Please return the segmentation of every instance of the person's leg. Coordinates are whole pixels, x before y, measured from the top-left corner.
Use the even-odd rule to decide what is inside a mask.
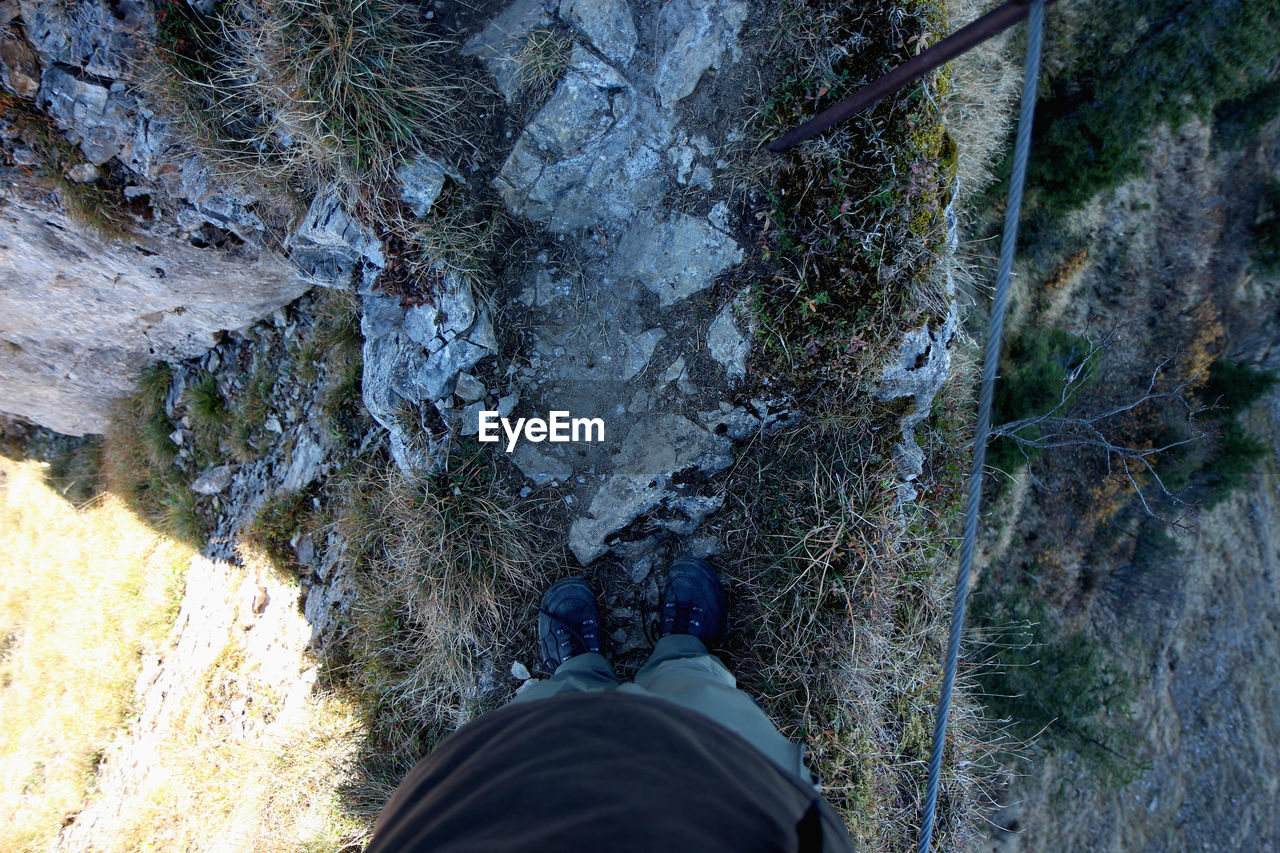
[[[615,689],[620,683],[607,659],[599,653],[585,653],[571,657],[558,667],[550,679],[537,681],[523,688],[510,702],[514,703],[546,698],[564,693]]]
[[[652,655],[635,677],[633,685],[624,685],[619,689],[630,692],[641,692],[701,713],[741,736],[783,768],[810,784],[815,780],[803,763],[804,747],[785,738],[755,701],[748,694],[737,688],[736,679],[718,658],[712,656],[699,638],[686,634],[672,634],[659,640]]]

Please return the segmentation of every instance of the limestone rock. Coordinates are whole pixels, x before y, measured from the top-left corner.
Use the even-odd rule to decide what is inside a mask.
[[[141,237],[138,244],[106,242],[47,207],[41,196],[12,192],[0,208],[0,269],[0,376],[0,409],[69,435],[103,432],[113,400],[130,393],[134,374],[159,359],[175,361],[198,355],[212,346],[218,331],[241,328],[302,295],[309,287],[293,270],[275,257],[243,247],[235,254],[164,236]]]
[[[641,515],[661,507],[664,503],[677,512],[700,514],[698,522],[713,508],[701,501],[689,502],[677,489],[680,482],[713,476],[732,464],[731,442],[726,438],[713,435],[680,415],[658,414],[640,418],[624,440],[612,474],[592,500],[588,516],[575,520],[571,526],[569,544],[579,562],[585,566],[608,551],[606,541]]]
[[[953,300],[946,318],[940,323],[927,325],[905,334],[896,359],[885,368],[875,386],[875,397],[881,401],[910,397],[915,404],[913,410],[904,416],[901,423],[902,439],[895,447],[899,472],[908,481],[920,476],[923,470],[924,454],[915,441],[914,429],[930,412],[934,398],[948,378],[951,360],[951,350],[958,327],[958,308]]]
[[[741,262],[743,254],[733,238],[704,219],[673,212],[665,219],[649,216],[640,217],[621,239],[613,260],[613,269],[618,276],[640,280],[646,288],[657,294],[661,305],[666,307],[690,296],[711,285],[719,274],[729,267]]]
[[[554,232],[565,233],[588,227],[620,227],[632,219],[636,211],[659,204],[665,187],[662,169],[673,117],[655,109],[652,99],[639,93],[614,69],[577,44],[570,57],[570,66],[553,95],[527,126],[492,185],[512,212],[546,223]]]
[[[222,465],[207,470],[194,480],[191,485],[191,490],[202,495],[214,495],[225,491],[231,483],[236,466],[232,465]]]
[[[434,159],[421,156],[397,170],[397,177],[401,184],[401,198],[413,211],[416,216],[425,218],[442,190],[447,173],[443,165]]]
[[[47,68],[43,76],[37,100],[39,105],[49,113],[78,145],[87,160],[98,166],[116,156],[127,157],[132,138],[133,123],[127,118],[134,104],[123,83],[115,82],[108,87],[79,78],[60,66]]]
[[[458,376],[454,393],[463,401],[469,403],[480,400],[485,394],[485,386],[475,377],[468,373],[463,373]]]
[[[385,263],[381,245],[371,230],[346,212],[340,197],[340,186],[332,185],[317,195],[303,220],[290,239],[290,260],[305,274],[324,285],[344,289],[350,288],[354,276],[359,272],[363,290],[368,290]]]
[[[663,6],[659,19],[658,38],[662,53],[655,79],[655,85],[663,106],[669,108],[693,92],[702,76],[709,68],[717,68],[728,53],[735,62],[740,54],[736,39],[749,11],[747,5],[739,0],[672,0]]]
[[[751,346],[751,340],[737,328],[735,313],[742,303],[736,298],[724,306],[711,323],[707,334],[706,343],[712,357],[723,366],[729,378],[733,380],[742,380],[745,376],[747,359]]]
[[[545,7],[543,0],[517,0],[510,4],[479,33],[466,42],[462,51],[463,55],[476,57],[484,63],[494,78],[499,92],[511,103],[518,93],[518,64],[516,58],[524,39],[531,30],[550,25],[552,20]]]
[[[572,475],[572,468],[564,462],[538,450],[526,443],[520,443],[511,455],[511,459],[526,477],[530,479],[534,485],[540,487],[557,481],[562,482],[567,481]]]
[[[39,88],[40,71],[35,52],[25,40],[12,34],[6,34],[0,41],[0,83],[15,94],[24,99],[35,99]]]
[[[620,66],[626,66],[634,54],[637,41],[637,35],[627,0],[564,0],[559,7],[559,15],[584,34],[602,54]]]

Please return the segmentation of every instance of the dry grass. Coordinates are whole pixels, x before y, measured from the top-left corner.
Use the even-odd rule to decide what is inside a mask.
[[[356,707],[341,698],[313,691],[315,665],[306,652],[312,631],[297,607],[298,584],[275,573],[261,554],[243,549],[241,567],[195,559],[168,655],[139,685],[138,712],[128,735],[110,749],[97,777],[94,793],[80,817],[59,839],[58,849],[115,852],[187,850],[342,851],[359,844],[366,827],[344,814],[337,795],[354,753],[360,726]]]
[[[547,562],[539,533],[521,507],[487,483],[490,462],[477,458],[455,461],[448,476],[413,482],[392,469],[371,469],[354,476],[338,521],[358,593],[338,647],[333,650],[330,676],[365,702],[373,724],[366,753],[375,761],[364,768],[363,790],[353,792],[356,808],[375,813],[409,764],[430,749],[434,740],[495,703],[498,679],[514,655],[522,654],[531,616],[547,578]]]
[[[531,103],[541,103],[549,95],[568,65],[573,40],[565,33],[551,28],[537,28],[529,32],[515,55],[517,91]]]
[[[874,410],[838,416],[780,437],[775,444],[750,450],[736,468],[727,494],[737,497],[724,532],[736,631],[729,652],[740,681],[755,693],[786,734],[808,745],[810,765],[824,782],[824,793],[845,819],[860,850],[908,850],[919,824],[954,569],[952,541],[965,470],[958,456],[968,424],[968,382],[951,382],[918,432],[928,460],[916,504],[898,504],[898,477],[882,437],[887,412]],[[993,733],[984,727],[963,668],[945,756],[937,849],[963,849],[982,819],[995,771]]]
[[[990,186],[996,178],[992,168],[1000,158],[1009,139],[1021,90],[1022,66],[1011,44],[1013,36],[1006,34],[982,44],[950,63],[950,89],[946,104],[946,125],[958,148],[957,171],[961,200],[972,199]],[[953,30],[973,21],[996,5],[986,0],[952,0],[948,5]]]
[[[231,0],[205,16],[179,0],[165,0],[158,12],[158,47],[139,67],[139,80],[216,171],[251,188],[267,183],[307,193],[321,181],[339,174],[370,185],[385,181],[403,158],[428,148],[456,147],[464,141],[458,131],[466,80],[449,69],[444,59],[454,44],[430,34],[415,9],[386,0]]]
[[[0,671],[4,680],[0,700],[0,848],[11,851],[44,850],[68,816],[79,812],[102,751],[126,721],[142,652],[157,648],[173,620],[190,552],[139,522],[117,498],[107,495],[78,510],[45,485],[40,463],[0,460],[0,551],[6,558],[0,577]]]

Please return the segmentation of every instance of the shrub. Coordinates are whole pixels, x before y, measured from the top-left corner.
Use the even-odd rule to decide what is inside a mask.
[[[1255,269],[1265,275],[1274,276],[1280,274],[1280,180],[1272,179],[1267,184],[1259,205],[1259,214],[1251,229],[1254,240],[1253,262]]]
[[[1106,784],[1126,784],[1142,766],[1131,754],[1137,736],[1126,726],[1137,681],[1122,669],[1099,641],[1084,633],[1070,633],[1048,615],[1048,606],[1032,592],[1033,578],[1024,578],[1005,589],[983,590],[973,597],[973,625],[989,642],[978,651],[978,680],[985,697],[985,705],[995,716],[1010,720],[1014,734],[1024,743],[1036,742],[1047,751],[1071,748],[1083,757],[1090,772]]]
[[[1092,349],[1088,340],[1057,328],[1033,328],[1008,341],[1000,365],[1000,377],[995,387],[991,423],[998,425],[1047,413],[1056,409],[1069,410],[1074,404],[1077,393],[1093,379],[1093,366],[1084,362]],[[999,437],[992,442],[988,450],[988,461],[991,466],[1012,474],[1037,455],[1036,451],[1020,447],[1013,439]],[[1033,426],[1019,432],[1024,438],[1035,438],[1036,431]]]
[[[1040,204],[1057,213],[1075,209],[1100,192],[1114,187],[1140,170],[1143,161],[1145,130],[1164,124],[1177,128],[1194,115],[1206,115],[1221,103],[1247,95],[1266,71],[1273,58],[1280,25],[1280,0],[1217,0],[1203,4],[1181,0],[1095,0],[1083,11],[1089,23],[1074,48],[1078,58],[1063,75],[1046,86],[1036,109],[1034,151],[1028,179]]]

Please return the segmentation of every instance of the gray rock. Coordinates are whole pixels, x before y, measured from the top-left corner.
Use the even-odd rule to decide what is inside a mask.
[[[510,416],[520,401],[520,396],[517,391],[507,395],[501,396],[498,401],[498,409],[499,417],[505,418]]]
[[[99,168],[91,163],[81,163],[66,171],[66,175],[67,179],[75,183],[91,183],[98,180],[101,176],[101,172]]]
[[[669,108],[693,92],[702,76],[709,68],[718,68],[727,54],[735,61],[742,55],[736,40],[749,11],[747,5],[737,0],[672,0],[662,7],[658,25],[658,44],[662,52],[655,77],[655,86],[664,107]]]
[[[743,253],[731,236],[704,220],[681,213],[672,213],[664,219],[656,215],[641,216],[622,237],[612,261],[613,272],[620,277],[635,279],[657,295],[662,306],[669,306],[710,286],[721,272],[742,261]]]
[[[560,15],[588,38],[591,43],[605,56],[620,66],[627,66],[635,52],[637,37],[630,8],[626,0],[562,0],[559,10]]]
[[[516,661],[512,665],[510,670],[512,677],[518,680],[525,681],[529,680],[532,676],[529,670],[523,663]]]
[[[518,93],[518,64],[516,57],[527,34],[533,29],[549,26],[552,20],[542,0],[516,0],[510,4],[481,31],[466,42],[462,51],[463,55],[476,57],[482,61],[494,77],[498,90],[510,104]]]
[[[460,434],[463,436],[470,436],[477,435],[479,430],[479,420],[480,412],[486,408],[484,402],[474,402],[463,408],[461,416],[460,427]]]
[[[544,486],[554,482],[565,482],[572,476],[572,468],[564,462],[536,449],[528,443],[520,443],[511,455],[512,462],[538,487]]]
[[[575,520],[571,526],[569,544],[580,564],[588,564],[608,551],[606,541],[643,514],[660,507],[664,502],[681,501],[684,497],[675,492],[672,480],[691,476],[705,478],[720,472],[732,464],[731,442],[726,438],[713,435],[682,416],[661,414],[641,417],[624,438],[614,471],[592,500],[587,516]],[[679,511],[702,509],[686,501],[672,506]]]
[[[133,122],[128,118],[134,104],[122,83],[112,83],[109,88],[77,77],[61,66],[53,66],[44,71],[37,101],[80,148],[86,159],[99,166],[118,154],[127,158],[132,139]]]
[[[707,334],[706,343],[712,357],[723,366],[730,380],[740,380],[745,377],[747,360],[751,346],[751,340],[740,332],[736,323],[736,313],[742,304],[739,299],[735,299],[724,306],[711,323]]]
[[[300,491],[316,480],[322,473],[329,449],[323,437],[308,428],[302,428],[299,432],[290,457],[288,467],[281,484],[281,489],[287,492]]]
[[[702,421],[713,434],[722,435],[735,441],[745,441],[758,433],[761,428],[761,420],[741,406],[730,408],[726,402],[722,411],[711,412],[702,414]]]
[[[577,45],[571,55],[570,67],[551,98],[533,118],[492,184],[510,210],[546,224],[554,232],[565,233],[588,227],[620,228],[634,217],[636,211],[658,205],[666,188],[662,168],[675,117],[657,109],[652,98],[639,94],[614,69]]]
[[[340,187],[335,184],[320,192],[312,202],[306,215],[289,240],[290,260],[304,273],[320,284],[341,289],[350,289],[354,274],[361,273],[361,292],[368,292],[385,262],[381,245],[371,230],[347,213],[342,203]]]
[[[401,198],[413,211],[417,217],[426,217],[443,188],[446,175],[445,169],[438,161],[421,155],[413,161],[402,166],[397,172],[397,177],[401,184]]]
[[[895,447],[897,466],[902,477],[909,481],[923,473],[924,454],[915,440],[914,429],[930,412],[934,398],[948,378],[951,360],[951,351],[958,325],[958,311],[956,303],[952,301],[947,316],[941,324],[924,326],[905,335],[895,360],[886,367],[877,381],[874,394],[878,400],[890,400],[908,397],[913,399],[914,407],[901,421],[902,439]]]
[[[36,0],[22,0],[20,7],[26,34],[39,56],[41,65],[47,69],[55,65],[80,69],[87,75],[99,80],[129,80],[138,46],[150,37],[154,21],[149,5],[135,0],[108,3],[103,0],[88,0],[69,6],[65,3]]]
[[[463,402],[470,403],[479,400],[485,395],[485,386],[475,377],[469,373],[461,373],[457,379],[454,392]]]
[[[108,242],[45,205],[41,194],[28,197],[14,190],[0,209],[0,270],[0,361],[0,409],[70,435],[104,432],[113,401],[132,392],[132,379],[140,369],[158,360],[178,361],[199,355],[210,348],[221,330],[242,328],[303,294],[308,287],[288,265],[270,256],[197,248],[182,239],[156,235],[139,239],[147,254],[126,243]]]
[[[236,466],[232,465],[223,465],[209,469],[194,480],[191,485],[191,490],[199,494],[211,496],[225,491],[232,481]]]

